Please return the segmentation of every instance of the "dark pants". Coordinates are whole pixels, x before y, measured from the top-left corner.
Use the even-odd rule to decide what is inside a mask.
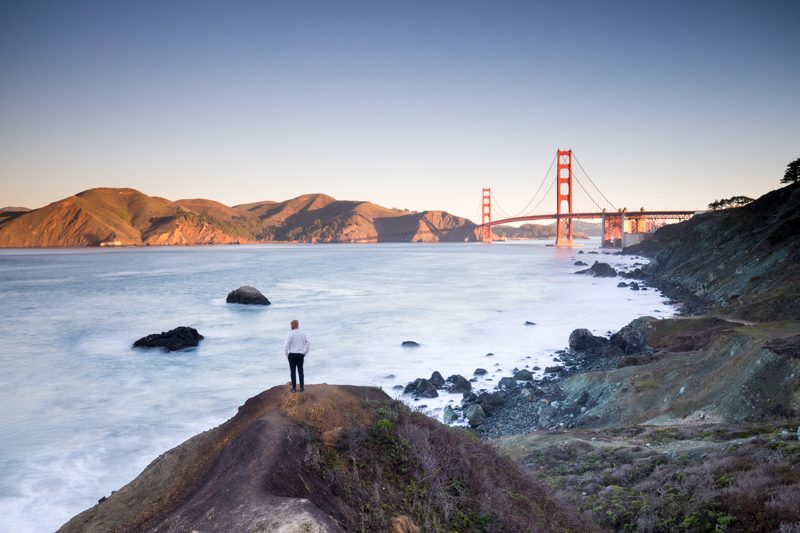
[[[291,381],[293,390],[296,389],[296,370],[299,375],[300,389],[304,390],[304,375],[303,368],[304,354],[294,353],[287,354],[290,367]]]

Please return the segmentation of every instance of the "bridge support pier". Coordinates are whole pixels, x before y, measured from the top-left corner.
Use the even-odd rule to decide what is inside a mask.
[[[573,246],[572,200],[572,149],[568,150],[557,150],[557,167],[556,171],[557,201],[556,238],[555,246]],[[566,210],[567,216],[562,217],[564,207]]]

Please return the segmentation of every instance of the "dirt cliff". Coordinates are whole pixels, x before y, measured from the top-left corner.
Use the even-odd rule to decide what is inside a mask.
[[[394,401],[378,389],[347,386],[307,385],[305,393],[289,393],[288,386],[275,387],[248,400],[230,421],[194,437],[156,459],[136,479],[63,525],[60,532],[169,531],[309,531],[392,531],[396,533],[422,531],[590,531],[595,530],[552,497],[547,489],[464,430],[447,427]]]

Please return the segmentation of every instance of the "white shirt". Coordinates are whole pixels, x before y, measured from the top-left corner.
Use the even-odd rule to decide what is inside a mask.
[[[310,348],[310,343],[305,334],[298,329],[292,329],[287,335],[285,343],[285,355],[292,353],[308,354]]]

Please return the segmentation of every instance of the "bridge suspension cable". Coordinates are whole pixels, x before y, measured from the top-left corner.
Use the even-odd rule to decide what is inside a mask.
[[[617,210],[616,206],[609,200],[597,186],[593,181],[584,168],[577,157],[573,151],[573,156],[579,167],[594,188],[603,198],[613,210]],[[598,207],[601,207],[591,196],[588,192],[582,185],[578,179],[579,183],[586,193]]]
[[[548,169],[535,192],[531,198],[523,208],[516,214],[512,215],[507,211],[502,208],[492,192],[492,201],[498,207],[499,214],[504,215],[503,218],[516,218],[532,212],[538,207],[547,196],[549,191],[552,186],[552,181],[550,187],[539,201],[534,208],[529,210],[530,205],[536,200],[550,173],[556,160],[556,156],[554,156],[548,168]]]

